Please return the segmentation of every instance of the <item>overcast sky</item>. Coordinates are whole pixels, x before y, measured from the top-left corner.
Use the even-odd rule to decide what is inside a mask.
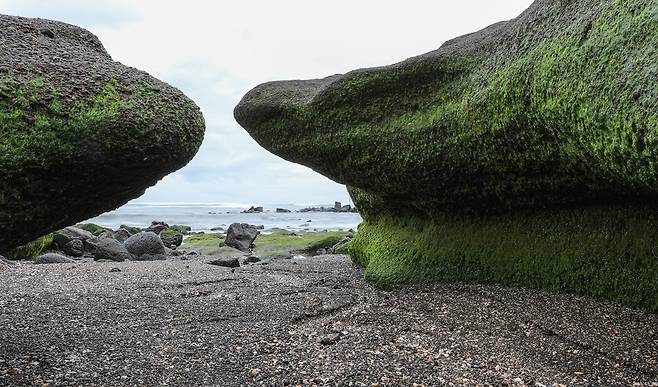
[[[184,1],[142,0],[0,0],[1,13],[59,20],[84,27],[98,36],[112,57],[124,64],[144,70],[156,77],[179,88],[200,106],[207,123],[205,140],[195,159],[185,168],[168,176],[144,195],[139,201],[156,202],[325,203],[349,200],[345,188],[304,167],[287,162],[261,148],[233,119],[232,110],[243,95],[257,84],[270,80],[316,78],[348,71],[355,68],[390,64],[437,48],[446,40],[516,16],[531,4],[532,0],[470,0],[448,1],[411,0],[397,1],[375,0],[343,0],[321,1],[296,0]]]

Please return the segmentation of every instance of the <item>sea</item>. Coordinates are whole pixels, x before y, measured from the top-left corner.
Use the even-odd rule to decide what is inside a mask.
[[[333,207],[333,204],[316,204],[312,205],[286,204],[263,205],[264,213],[241,213],[252,206],[238,203],[149,203],[131,202],[113,211],[108,212],[86,221],[116,230],[122,225],[145,227],[150,225],[152,221],[163,221],[171,225],[187,225],[191,227],[193,232],[211,232],[221,228],[225,229],[233,223],[246,223],[264,226],[266,231],[276,228],[286,229],[292,231],[323,231],[356,230],[362,219],[358,213],[296,212],[307,207]],[[277,213],[276,208],[283,208],[293,211],[290,213]]]

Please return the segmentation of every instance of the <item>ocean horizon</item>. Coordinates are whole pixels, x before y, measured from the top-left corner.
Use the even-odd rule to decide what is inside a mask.
[[[171,225],[178,224],[191,226],[193,232],[208,232],[221,228],[226,229],[231,223],[246,223],[263,226],[267,229],[279,228],[295,231],[322,231],[355,230],[362,221],[361,216],[357,213],[309,212],[296,212],[304,208],[311,207],[333,207],[334,203],[298,203],[276,204],[219,203],[153,202],[131,202],[117,209],[92,218],[82,223],[93,223],[116,230],[122,225],[141,227],[146,227],[153,221],[163,221]],[[263,213],[242,213],[253,206],[263,206]],[[277,213],[276,208],[290,209],[291,213]]]

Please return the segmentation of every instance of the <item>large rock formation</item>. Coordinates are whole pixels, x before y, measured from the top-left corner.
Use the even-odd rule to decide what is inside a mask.
[[[319,80],[276,82],[261,85],[247,94],[234,111],[236,118],[262,146],[289,160],[303,164],[347,186],[365,221],[350,248],[354,260],[366,266],[366,277],[381,285],[412,281],[466,281],[529,287],[589,295],[658,312],[658,54],[658,1],[538,0],[517,18],[447,42],[439,50],[387,67],[360,70]]]
[[[165,175],[185,165],[195,154],[202,140],[205,124],[198,107],[178,90],[138,70],[113,61],[96,37],[86,30],[56,21],[0,16],[0,154],[0,251],[5,251],[49,232],[116,208],[141,194]]]

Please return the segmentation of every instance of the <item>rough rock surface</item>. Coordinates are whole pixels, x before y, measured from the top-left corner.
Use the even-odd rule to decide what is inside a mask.
[[[658,232],[658,76],[655,51],[658,34],[657,1],[537,0],[519,17],[446,42],[440,49],[390,66],[355,71],[319,80],[264,83],[248,93],[235,109],[235,117],[261,145],[280,156],[305,165],[351,187],[350,193],[365,221],[350,249],[354,260],[367,267],[365,277],[380,285],[403,282],[465,281],[537,288],[595,296],[658,312],[658,256],[654,253]]]
[[[61,249],[66,255],[74,257],[80,257],[84,255],[85,251],[85,244],[82,240],[78,239],[72,239],[64,245]]]
[[[250,250],[253,243],[256,238],[260,233],[258,230],[257,226],[244,223],[234,223],[229,226],[225,240],[224,245],[246,252]]]
[[[119,230],[114,231],[114,236],[118,241],[123,242],[132,236],[132,234],[127,230],[123,228],[117,229]]]
[[[409,286],[391,291],[374,290],[345,256],[327,256],[308,259],[274,260],[268,265],[249,265],[233,270],[206,264],[215,257],[199,257],[189,261],[131,262],[112,264],[50,265],[21,264],[0,274],[0,325],[3,331],[0,346],[0,386],[27,386],[47,384],[54,386],[286,386],[428,386],[658,386],[658,317],[615,305],[567,295],[478,285]]]
[[[47,253],[36,257],[34,264],[48,264],[69,263],[74,263],[74,260],[66,256],[56,253]]]
[[[97,38],[89,32],[76,26],[53,21],[0,15],[0,161],[0,251],[6,251],[52,231],[116,208],[141,194],[165,175],[185,165],[195,154],[202,140],[205,124],[198,107],[178,90],[138,70],[113,61]]]
[[[145,260],[151,260],[155,256],[165,256],[165,247],[162,241],[158,235],[152,232],[142,232],[132,236],[125,241],[124,244],[129,253],[131,253],[136,259],[140,259],[144,256],[146,256]]]
[[[115,238],[113,232],[106,232],[93,239],[92,239],[87,242],[90,246],[91,252],[95,260],[110,260],[120,262],[134,258],[127,249],[124,244]]]
[[[73,226],[69,226],[64,228],[53,233],[53,242],[57,247],[63,248],[70,242],[74,240],[78,240],[84,242],[94,237],[92,233],[77,227]]]

